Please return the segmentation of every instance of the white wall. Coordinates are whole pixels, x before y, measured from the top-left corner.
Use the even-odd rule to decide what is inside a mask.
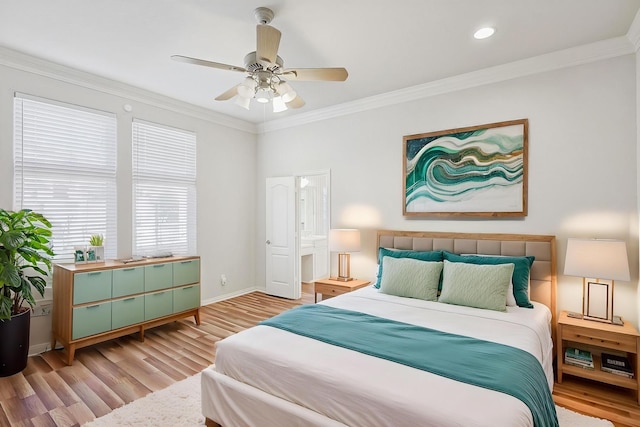
[[[567,237],[598,237],[619,238],[627,241],[632,274],[632,283],[616,282],[616,314],[638,324],[637,283],[638,277],[637,198],[635,55],[626,56],[520,78],[285,129],[272,131],[259,136],[258,157],[257,242],[264,241],[264,192],[261,185],[266,177],[295,174],[299,171],[331,169],[332,227],[356,227],[363,231],[363,251],[352,255],[352,276],[373,279],[376,261],[375,230],[379,228],[409,230],[499,232],[556,235],[558,252],[558,309],[581,311],[581,279],[562,276]],[[406,135],[502,121],[529,118],[529,215],[522,219],[477,219],[473,220],[409,219],[402,216],[402,137]],[[264,283],[264,247],[257,244],[256,283]]]
[[[51,73],[38,71],[33,73],[0,64],[0,183],[0,207],[13,210],[12,137],[13,96],[15,91],[111,112],[117,114],[118,136],[118,257],[130,256],[132,244],[131,181],[131,118],[138,118],[196,132],[197,136],[197,201],[198,253],[201,257],[202,298],[204,302],[220,299],[221,295],[239,293],[253,288],[255,284],[254,268],[255,236],[256,135],[252,131],[238,130],[206,120],[206,113],[191,114],[191,109],[185,105],[185,113],[181,113],[179,104],[167,99],[166,109],[154,94],[149,94],[149,103],[145,102],[140,90],[131,87],[132,98],[116,95],[122,88],[112,90],[108,82],[92,80],[90,84],[74,82],[72,77],[79,74],[70,70],[62,79],[49,77]],[[50,339],[51,323],[50,316],[33,319],[31,341],[32,350],[43,350]],[[219,277],[224,273],[228,279],[226,286],[221,287]],[[130,114],[124,111],[123,104],[129,104],[134,108]]]

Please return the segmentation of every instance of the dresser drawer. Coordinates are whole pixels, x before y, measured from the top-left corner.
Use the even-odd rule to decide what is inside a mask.
[[[176,262],[173,263],[173,286],[179,286],[188,284],[199,283],[200,279],[200,275],[199,260],[195,259],[193,260],[188,260]]]
[[[173,289],[173,312],[176,313],[187,310],[199,307],[200,305],[200,285],[191,285],[183,287]]]
[[[562,325],[562,338],[563,340],[587,344],[613,349],[624,352],[637,353],[636,344],[636,337],[623,334],[617,334],[610,332],[593,329],[588,329],[570,325]]]
[[[105,270],[83,273],[78,273],[74,275],[73,302],[74,305],[103,300],[110,299],[112,294],[112,270]]]
[[[144,296],[145,300],[144,305],[145,320],[148,320],[169,315],[173,313],[173,290],[164,290],[166,291],[155,292]]]
[[[73,328],[72,339],[77,339],[88,336],[93,335],[111,330],[112,322],[112,318],[111,301],[97,304],[73,308]]]
[[[314,291],[323,295],[324,296],[328,295],[335,296],[350,292],[352,290],[349,288],[326,284],[321,284],[316,282],[314,286]]]
[[[144,291],[147,292],[164,289],[171,288],[173,284],[173,263],[166,263],[160,264],[149,265],[144,267]]]
[[[112,329],[116,329],[143,322],[145,310],[144,304],[145,300],[143,295],[138,295],[140,296],[126,298],[112,301]]]
[[[144,292],[144,267],[132,267],[130,268],[125,268],[113,270],[112,298],[115,298]]]

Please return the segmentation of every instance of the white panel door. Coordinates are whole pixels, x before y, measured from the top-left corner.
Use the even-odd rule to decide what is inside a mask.
[[[296,207],[296,192],[295,177],[278,177],[276,178],[267,178],[266,185],[266,293],[272,295],[292,299],[299,299],[301,295],[301,284],[297,274]]]

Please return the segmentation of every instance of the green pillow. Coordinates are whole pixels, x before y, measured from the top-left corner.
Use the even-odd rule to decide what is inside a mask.
[[[514,264],[501,264],[497,265],[458,263],[445,260],[443,270],[443,284],[441,293],[438,302],[501,311],[506,311],[506,299],[509,285],[514,269]]]
[[[408,258],[426,261],[433,261],[435,262],[443,260],[443,251],[424,251],[402,250],[396,250],[380,247],[378,257],[378,267],[377,280],[374,287],[379,288],[383,270],[383,265],[382,261],[385,256],[396,258]]]
[[[384,267],[383,273],[380,282],[380,292],[391,295],[421,299],[429,301],[437,301],[438,286],[440,281],[440,277],[443,267],[443,261],[436,262],[424,261],[408,258],[397,258],[385,256],[382,263]]]
[[[515,264],[512,280],[514,291],[514,296],[518,307],[533,308],[533,306],[529,300],[528,293],[530,270],[535,258],[532,256],[514,257],[506,256],[463,256],[444,251],[443,255],[445,260],[452,262],[475,264],[495,265],[504,264]]]

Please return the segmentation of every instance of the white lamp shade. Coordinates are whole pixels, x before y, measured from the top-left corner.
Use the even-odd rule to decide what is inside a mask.
[[[356,229],[331,229],[329,232],[329,250],[333,252],[355,252],[360,251],[361,248],[360,231]]]
[[[605,239],[587,239],[569,238],[567,245],[564,274],[566,275],[597,279],[629,281],[630,277],[629,266],[625,241]]]
[[[273,112],[275,113],[284,111],[288,109],[282,97],[280,96],[275,96],[277,97],[273,97],[272,101],[273,105]]]

